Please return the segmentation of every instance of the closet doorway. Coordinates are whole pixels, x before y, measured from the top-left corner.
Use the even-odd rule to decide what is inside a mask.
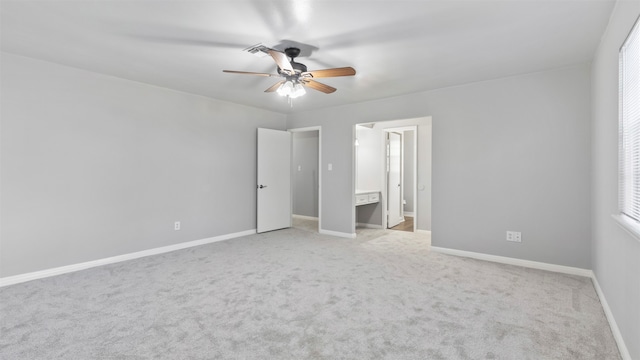
[[[321,189],[320,185],[321,171],[321,129],[319,126],[306,128],[294,129],[289,130],[292,134],[292,227],[315,232],[317,233],[321,227]]]

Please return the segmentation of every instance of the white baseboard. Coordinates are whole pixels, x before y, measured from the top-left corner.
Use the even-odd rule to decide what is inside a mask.
[[[249,235],[256,234],[256,229],[228,234],[192,241],[156,248],[91,261],[43,270],[12,276],[0,278],[0,287],[6,286],[49,277],[96,267],[144,257],[207,244],[217,242]]]
[[[353,239],[356,238],[356,234],[354,233],[349,233],[337,232],[323,229],[319,229],[319,233],[322,234],[334,236],[338,237],[347,238]]]
[[[414,212],[410,212],[405,211],[404,210],[403,215],[406,216],[414,217]]]
[[[592,277],[592,271],[587,269],[545,263],[514,258],[479,253],[431,246],[431,249],[436,252],[457,256],[466,257],[506,264],[555,272],[588,277]]]
[[[632,360],[616,321],[596,278],[592,270],[565,266],[532,261],[486,254],[432,246],[431,249],[436,252],[451,255],[465,257],[494,262],[525,267],[573,275],[585,276],[591,278],[607,319],[618,348],[623,360]]]
[[[375,224],[361,223],[356,223],[356,227],[362,228],[375,229],[381,229],[383,228],[382,225]]]
[[[604,311],[606,317],[609,323],[612,333],[617,344],[621,356],[623,360],[632,360],[631,356],[627,348],[621,333],[615,320],[615,319],[602,290],[594,273],[591,271],[591,277],[597,294],[599,298]]]
[[[305,220],[318,220],[318,217],[316,217],[301,215],[293,214],[292,217],[295,218]]]

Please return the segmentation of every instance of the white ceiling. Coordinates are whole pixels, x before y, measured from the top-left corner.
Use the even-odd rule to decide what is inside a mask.
[[[141,82],[285,113],[376,99],[559,67],[591,60],[614,5],[614,0],[511,0],[489,1],[308,0],[264,1],[257,0],[193,1],[116,0],[106,1],[1,1],[1,51],[22,55]],[[305,97],[296,99],[292,109],[284,98],[264,91],[278,79],[222,73],[223,69],[275,73],[275,64],[270,57],[259,58],[241,50],[258,42],[277,49],[298,44],[303,53],[297,60],[307,65],[310,70],[348,66],[357,69],[356,77],[328,78],[320,81],[339,89],[328,95],[310,89]]]

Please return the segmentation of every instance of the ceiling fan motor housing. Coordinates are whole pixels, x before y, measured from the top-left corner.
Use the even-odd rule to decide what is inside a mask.
[[[295,58],[300,55],[300,50],[299,48],[291,47],[290,48],[286,48],[284,51],[285,54],[293,60]]]
[[[290,63],[295,72],[298,74],[305,72],[307,72],[307,66],[301,63],[300,63],[292,61]],[[282,75],[282,71],[278,66],[277,69],[278,74]]]
[[[290,62],[291,66],[294,70],[296,74],[300,74],[304,72],[307,72],[307,66],[301,63],[295,62],[294,59],[300,54],[300,50],[301,49],[292,47],[290,48],[286,48],[284,51],[285,55],[286,55],[291,59]],[[278,66],[277,69],[278,74],[282,75],[282,71]]]

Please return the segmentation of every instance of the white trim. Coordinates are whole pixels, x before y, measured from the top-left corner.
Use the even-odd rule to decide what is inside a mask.
[[[381,229],[383,228],[382,225],[365,223],[356,223],[356,227],[362,228],[373,229]]]
[[[414,212],[409,212],[403,211],[403,215],[406,216],[414,217]]]
[[[355,140],[357,139],[357,130],[356,128],[357,124],[355,124],[351,128],[352,130],[351,149],[351,173],[352,179],[351,184],[351,194],[353,194],[351,197],[351,224],[355,235],[355,229],[357,221],[357,213],[355,197],[358,173],[357,172],[358,161],[357,152],[355,144]]]
[[[595,275],[595,273],[591,272],[591,276],[594,287],[599,298],[604,311],[606,317],[608,321],[614,338],[616,342],[621,356],[623,360],[632,360],[631,356],[627,348],[619,328],[615,319],[602,290]]]
[[[321,126],[312,126],[308,127],[298,128],[293,128],[287,129],[287,131],[294,132],[305,132],[310,131],[321,130]]]
[[[321,234],[339,237],[346,238],[355,239],[356,237],[356,233],[346,233],[333,231],[322,229],[320,229],[319,232]]]
[[[561,273],[588,277],[592,277],[592,271],[587,269],[578,268],[546,263],[513,258],[493,255],[446,248],[436,247],[431,246],[431,249],[436,252],[451,255],[471,258],[512,265]]]
[[[11,285],[58,275],[64,274],[96,267],[140,258],[169,252],[216,242],[256,234],[256,229],[228,234],[197,240],[131,253],[106,258],[75,264],[33,272],[12,276],[0,278],[0,287]]]
[[[292,217],[295,218],[305,220],[318,220],[318,217],[306,216],[304,215],[292,214]]]
[[[383,144],[385,144],[386,138],[385,133],[392,132],[402,132],[402,136],[403,146],[402,144],[403,158],[404,156],[404,131],[413,131],[413,174],[413,182],[414,186],[413,191],[413,196],[414,212],[412,216],[414,217],[413,231],[415,232],[417,228],[417,216],[418,212],[417,199],[418,193],[417,186],[418,162],[417,164],[418,152],[418,129],[419,123],[416,124],[398,127],[391,124],[381,124],[381,129],[383,137]],[[383,207],[383,211],[388,208],[387,201],[388,189],[386,169],[386,146],[383,146],[382,184],[385,190],[382,193],[381,200]],[[384,215],[382,217],[383,228],[388,228],[388,216]],[[404,186],[402,189],[402,196],[404,199]],[[404,167],[401,174],[404,176]],[[392,120],[391,122],[404,120]],[[404,159],[402,162],[402,166],[404,166]],[[383,123],[387,123],[387,121],[383,121]],[[379,121],[374,124],[377,125]],[[402,212],[406,215],[407,213]]]
[[[611,214],[612,217],[620,227],[624,230],[636,240],[640,242],[640,229],[638,226],[638,224],[633,221],[625,216],[621,214]]]

